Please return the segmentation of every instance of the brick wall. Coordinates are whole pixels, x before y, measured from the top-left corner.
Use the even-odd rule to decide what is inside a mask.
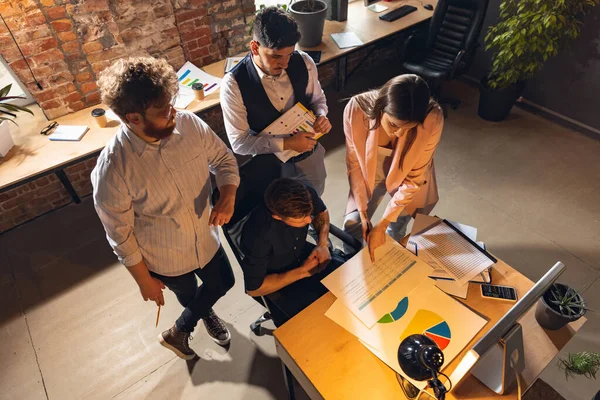
[[[124,56],[146,54],[166,58],[177,70],[187,59],[200,67],[241,51],[249,40],[249,20],[254,11],[254,0],[155,0],[151,1],[77,0],[0,0],[0,13],[6,21],[7,26],[0,23],[0,54],[25,85],[50,119],[99,103],[100,97],[96,83],[98,74],[114,60]],[[39,90],[34,80],[8,31],[9,27],[43,89]]]

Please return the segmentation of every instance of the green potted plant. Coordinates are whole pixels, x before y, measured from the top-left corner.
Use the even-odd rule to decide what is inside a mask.
[[[489,27],[485,39],[485,50],[492,50],[491,71],[481,82],[478,115],[484,119],[492,121],[500,121],[506,118],[524,86],[524,82],[541,69],[548,58],[556,55],[561,45],[568,39],[576,38],[580,34],[581,17],[587,9],[598,4],[599,0],[504,0],[500,5],[500,15],[497,24]]]
[[[9,93],[12,87],[12,83],[0,89],[0,157],[4,157],[10,150],[15,145],[10,133],[8,122],[17,123],[13,120],[17,117],[17,113],[23,111],[33,115],[33,113],[28,109],[24,107],[8,103],[8,101],[16,99],[24,99],[24,97],[18,96],[9,96]]]
[[[591,379],[596,379],[596,375],[600,370],[600,353],[596,352],[579,352],[577,353],[569,353],[566,359],[561,358],[558,362],[558,367],[565,372],[565,379],[574,378],[579,375]],[[591,400],[600,400],[600,391],[599,390]]]
[[[303,0],[295,1],[293,0],[289,2],[288,11],[297,23],[301,36],[300,40],[298,44],[302,47],[313,47],[317,46],[321,43],[325,20],[327,12],[327,4],[320,0]]]
[[[535,316],[537,321],[544,329],[553,330],[558,330],[568,323],[573,322],[580,318],[589,310],[581,294],[582,291],[577,291],[564,284],[556,283],[549,289],[544,294],[539,300],[536,309]]]

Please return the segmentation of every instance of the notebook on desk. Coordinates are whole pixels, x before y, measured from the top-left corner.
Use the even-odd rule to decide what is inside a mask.
[[[87,126],[63,125],[59,125],[55,130],[49,137],[49,140],[54,141],[78,141],[86,134],[89,129]]]

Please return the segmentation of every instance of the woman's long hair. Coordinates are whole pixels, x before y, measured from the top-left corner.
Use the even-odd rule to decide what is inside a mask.
[[[374,124],[367,129],[374,130],[380,127],[382,117],[384,112],[397,119],[423,124],[428,114],[437,104],[430,95],[429,85],[419,76],[412,74],[404,74],[395,77],[390,80],[379,89],[374,90],[357,95],[355,99],[368,118],[364,123],[368,124],[368,120],[373,120]],[[407,135],[406,144],[402,151],[400,161],[400,166],[402,166],[406,155],[416,139],[417,130],[414,126]]]

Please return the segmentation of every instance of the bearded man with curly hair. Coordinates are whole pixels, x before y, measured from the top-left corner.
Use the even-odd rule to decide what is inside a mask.
[[[196,355],[189,345],[190,335],[201,318],[209,335],[218,344],[227,345],[232,336],[223,322],[211,308],[234,284],[233,272],[219,241],[217,226],[227,223],[232,216],[239,179],[237,163],[232,153],[207,124],[193,113],[175,110],[172,101],[178,90],[177,74],[166,61],[148,57],[120,59],[100,74],[99,85],[103,102],[121,118],[121,127],[102,152],[92,173],[94,206],[105,228],[108,241],[119,260],[133,276],[144,300],[151,300],[160,306],[164,305],[163,288],[167,287],[174,293],[184,309],[172,328],[159,335],[159,342],[184,359],[193,359]],[[212,191],[210,173],[214,173],[221,197],[212,209],[208,199]],[[203,281],[199,287],[196,276]]]

